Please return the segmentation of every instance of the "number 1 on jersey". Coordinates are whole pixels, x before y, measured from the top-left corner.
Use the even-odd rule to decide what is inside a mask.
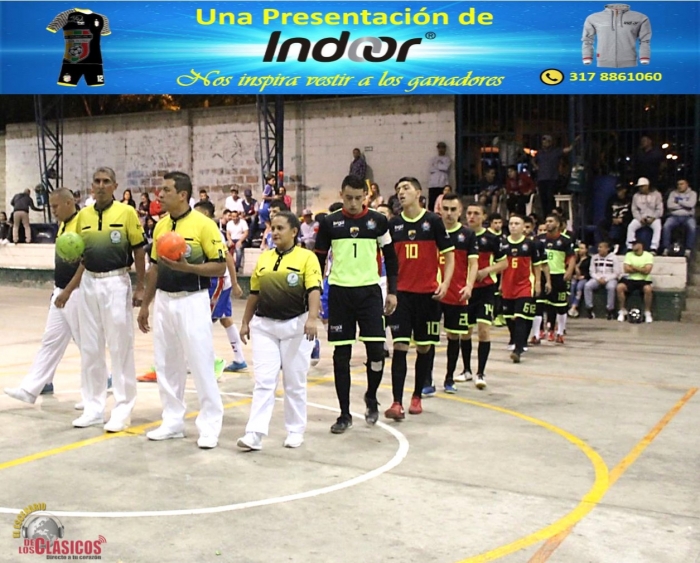
[[[417,259],[418,257],[418,244],[414,243],[410,243],[405,246],[406,259]]]

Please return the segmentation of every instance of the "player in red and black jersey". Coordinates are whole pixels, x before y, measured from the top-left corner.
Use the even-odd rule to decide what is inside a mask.
[[[479,344],[478,349],[478,366],[475,384],[478,389],[486,388],[485,375],[485,370],[490,351],[491,344],[490,329],[494,319],[494,311],[495,295],[497,288],[497,277],[507,266],[504,253],[501,248],[501,237],[484,228],[485,210],[480,204],[472,204],[467,207],[467,220],[469,228],[474,231],[478,249],[478,272],[468,307],[470,328],[466,338],[460,341],[464,363],[464,369],[463,373],[455,377],[455,381],[468,381],[472,379],[471,361],[472,347],[471,336],[474,326],[477,326]]]
[[[454,372],[460,355],[460,341],[469,334],[468,304],[476,278],[478,267],[478,249],[474,232],[457,221],[463,211],[459,195],[453,193],[445,195],[442,201],[441,215],[443,223],[455,249],[454,256],[455,265],[451,283],[445,296],[441,301],[444,329],[448,338],[447,355],[447,369],[444,382],[444,392],[452,394],[456,392],[454,384]],[[422,391],[423,396],[433,396],[437,390],[430,379]],[[444,256],[440,255],[441,272],[444,276]]]
[[[421,391],[432,370],[431,347],[439,343],[440,327],[440,300],[446,296],[453,275],[454,265],[454,249],[440,217],[420,207],[421,185],[414,177],[403,177],[397,184],[398,195],[404,211],[390,221],[390,231],[399,263],[397,305],[396,310],[389,320],[394,340],[392,376],[393,405],[384,413],[387,418],[399,420],[405,418],[402,401],[407,369],[406,357],[412,335],[417,347],[417,357],[415,367],[415,384],[409,413],[418,415],[422,412]],[[445,255],[444,275],[439,279],[439,254]]]
[[[504,312],[510,333],[511,341],[516,345],[510,356],[514,363],[519,363],[527,341],[528,331],[528,321],[533,319],[535,312],[534,295],[539,294],[541,284],[540,279],[541,265],[546,259],[540,252],[535,244],[524,236],[524,220],[520,215],[512,214],[509,220],[510,235],[502,242],[502,249],[505,253],[508,266],[503,273],[501,285]]]

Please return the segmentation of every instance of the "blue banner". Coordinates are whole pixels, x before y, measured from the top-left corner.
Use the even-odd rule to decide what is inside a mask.
[[[222,94],[585,94],[700,93],[700,29],[699,2],[633,1],[628,4],[597,2],[227,2],[91,2],[78,8],[66,2],[0,2],[0,93]]]

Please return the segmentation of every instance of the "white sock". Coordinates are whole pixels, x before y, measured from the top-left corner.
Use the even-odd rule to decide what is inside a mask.
[[[226,328],[226,330],[230,343],[234,356],[234,361],[239,363],[245,361],[242,351],[243,344],[241,340],[239,332],[235,324]]]
[[[539,335],[543,319],[543,317],[541,316],[535,316],[533,322],[531,333],[530,337],[534,337],[539,339]]]
[[[566,328],[567,315],[565,314],[557,314],[556,318],[557,320],[557,335],[563,335]]]

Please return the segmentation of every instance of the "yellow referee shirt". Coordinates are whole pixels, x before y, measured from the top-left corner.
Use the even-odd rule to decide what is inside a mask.
[[[201,264],[207,262],[225,262],[226,250],[223,244],[220,232],[215,222],[201,213],[188,210],[185,214],[176,219],[168,216],[158,221],[153,234],[154,243],[151,250],[151,261],[157,263],[158,259],[157,246],[158,239],[166,233],[174,230],[185,239],[187,246],[185,257],[186,261],[191,264]],[[190,273],[175,271],[163,265],[158,268],[157,289],[168,292],[178,292],[185,291],[192,292],[210,288],[210,278]]]
[[[128,205],[114,200],[108,207],[100,211],[93,206],[85,207],[78,213],[76,229],[83,237],[85,244],[83,262],[86,269],[91,272],[106,272],[132,266],[133,260],[132,250],[146,244],[142,227],[135,209]]]
[[[275,249],[265,251],[260,257],[250,281],[251,294],[258,294],[259,298],[255,315],[280,320],[287,320],[300,315],[308,310],[308,292],[321,289],[322,278],[318,259],[314,253],[306,249],[295,246],[290,250],[281,254]]]

